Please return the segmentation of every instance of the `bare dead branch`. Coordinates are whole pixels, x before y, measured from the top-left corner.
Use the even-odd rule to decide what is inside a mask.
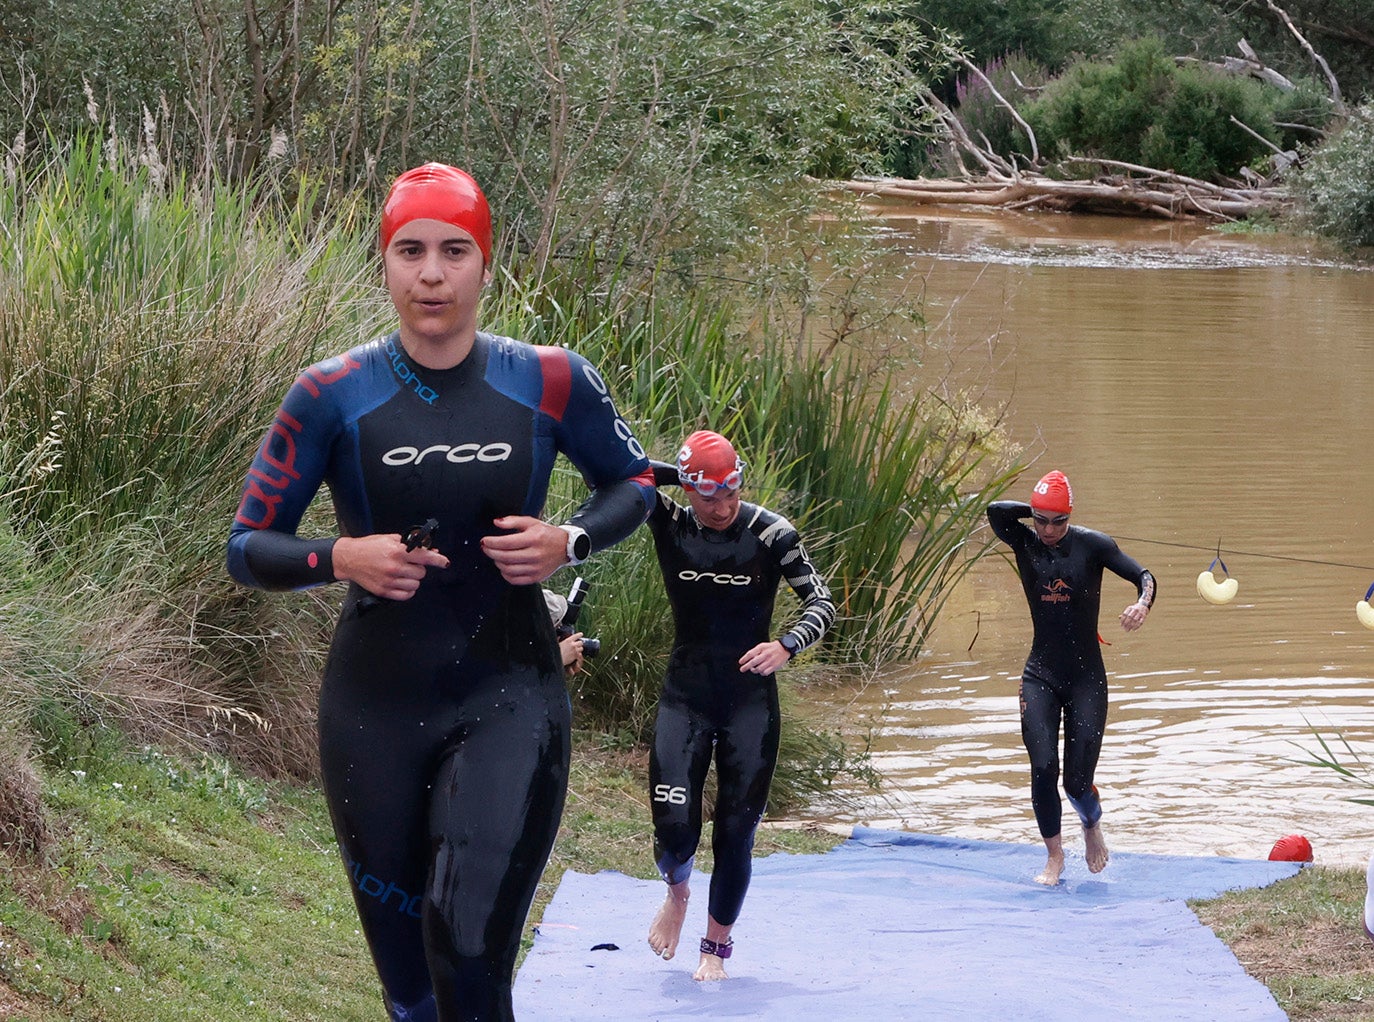
[[[1230,121],[1267,148],[1273,153],[1279,155],[1284,155],[1283,150],[1268,139],[1245,124],[1233,115],[1227,115]]]
[[[1229,57],[1224,57],[1217,61],[1208,61],[1188,56],[1178,56],[1174,58],[1176,64],[1194,64],[1220,73],[1254,78],[1284,91],[1294,91],[1296,87],[1293,82],[1274,69],[1269,67],[1256,59]]]
[[[1063,161],[1067,163],[1090,163],[1102,166],[1115,168],[1145,175],[1151,178],[1168,181],[1194,188],[1218,191],[1224,190],[1225,187],[1171,171],[1106,158],[1070,157]]]
[[[960,63],[975,75],[988,89],[997,102],[1005,108],[1028,137],[1031,148],[1032,162],[1034,166],[1039,166],[1041,162],[1036,137],[1030,126],[1021,116],[1015,108],[997,89],[981,70],[965,56],[960,54],[956,57]]]
[[[1010,209],[1028,208],[1085,209],[1168,219],[1205,219],[1229,221],[1265,212],[1280,212],[1290,204],[1287,193],[1277,187],[1247,188],[1226,188],[1160,170],[1119,163],[1115,165],[1151,175],[1150,180],[1122,177],[1107,179],[1065,181],[1022,172],[1013,180],[883,179],[828,182],[826,188],[913,204],[992,206]]]
[[[1272,0],[1266,0],[1266,4],[1275,15],[1281,19],[1290,32],[1317,65],[1325,76],[1336,112],[1342,116],[1346,115],[1346,109],[1338,82],[1325,59],[1317,53],[1301,32],[1294,24],[1288,14]]]
[[[1021,92],[1023,92],[1034,95],[1044,91],[1044,86],[1032,86],[1028,85],[1021,80],[1014,70],[1009,67],[1005,69]]]
[[[956,150],[968,153],[983,166],[987,173],[1014,176],[1014,170],[1006,161],[996,154],[976,144],[969,136],[962,122],[952,110],[931,91],[927,90],[922,94],[922,100],[935,114],[948,131],[955,144]],[[961,171],[964,170],[961,160]]]

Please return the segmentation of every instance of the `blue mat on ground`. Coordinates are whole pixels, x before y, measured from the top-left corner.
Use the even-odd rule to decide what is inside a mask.
[[[1198,921],[1183,899],[1211,897],[1232,889],[1265,886],[1299,871],[1294,862],[1114,853],[1107,870],[1094,877],[1071,849],[1064,879],[1057,888],[1043,888],[1031,879],[1044,866],[1044,848],[857,828],[851,838],[823,856],[778,854],[758,859],[742,917],[734,929],[735,954],[727,963],[730,981],[700,984],[692,979],[705,922],[708,875],[694,876],[692,902],[677,957],[665,963],[646,947],[647,926],[663,899],[664,885],[615,873],[565,874],[517,977],[514,1002],[520,1022],[648,1022],[696,1018],[831,1022],[850,1018],[986,1021],[992,1019],[1275,1022],[1286,1018],[1265,986],[1245,973],[1227,946]]]

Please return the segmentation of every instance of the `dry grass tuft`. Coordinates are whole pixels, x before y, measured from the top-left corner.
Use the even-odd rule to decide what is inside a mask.
[[[52,838],[43,803],[39,778],[28,759],[26,745],[14,735],[0,733],[0,849],[14,860],[31,864],[41,862],[51,848]]]
[[[1361,928],[1366,876],[1359,869],[1313,867],[1265,889],[1235,892],[1192,906],[1202,922],[1227,943],[1246,972],[1267,985],[1292,1022],[1349,1022],[1374,1020],[1374,946]]]

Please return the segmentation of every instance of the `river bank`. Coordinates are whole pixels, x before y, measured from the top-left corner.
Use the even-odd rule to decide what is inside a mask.
[[[260,783],[210,760],[190,765],[147,752],[113,758],[82,776],[46,777],[43,790],[59,836],[48,861],[24,864],[0,855],[0,1017],[20,1022],[181,1022],[190,1017],[227,1022],[372,1022],[380,1016],[380,997],[332,840],[322,798],[313,790]],[[1287,881],[1193,906],[1296,1021],[1374,1019],[1374,951],[1358,928],[1364,874],[1352,869],[1318,867]],[[644,754],[611,748],[603,736],[581,732],[575,749],[572,790],[557,845],[531,918],[535,922],[567,868],[593,874],[606,868],[652,878]],[[842,838],[821,828],[767,826],[761,830],[755,854],[824,852]],[[701,869],[710,871],[709,851],[703,850]]]

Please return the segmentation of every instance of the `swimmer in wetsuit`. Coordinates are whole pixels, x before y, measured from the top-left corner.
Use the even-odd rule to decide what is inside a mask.
[[[383,210],[381,240],[386,284],[400,318],[399,330],[307,369],[290,389],[249,471],[226,551],[230,573],[245,585],[282,591],[342,580],[349,582],[318,697],[322,781],[355,901],[392,1020],[504,1022],[513,1018],[511,983],[524,921],[554,840],[564,803],[570,748],[570,705],[554,629],[538,582],[560,567],[620,540],[642,523],[653,501],[652,471],[591,364],[562,348],[539,348],[476,330],[479,291],[490,278],[491,217],[477,182],[456,168],[431,163],[398,177]],[[561,451],[578,467],[593,492],[564,527],[540,520],[555,458]],[[322,481],[329,487],[341,536],[314,539],[295,534]]]
[[[648,943],[664,960],[674,957],[685,918],[693,863],[702,828],[702,790],[714,754],[717,777],[712,846],[715,862],[710,884],[707,927],[695,980],[725,980],[724,962],[732,949],[731,933],[750,883],[754,835],[764,812],[777,757],[780,723],[776,670],[823,636],[836,612],[827,587],[811,563],[797,533],[785,518],[739,498],[744,466],[725,437],[704,430],[687,437],[675,466],[653,463],[658,484],[678,483],[687,491],[690,507],[684,508],[661,492],[648,520],[675,623],[675,638],[658,710],[649,770],[657,865],[669,891],[650,928]],[[784,578],[802,604],[800,618],[776,640],[769,638],[775,595]]]
[[[1130,633],[1142,626],[1157,593],[1153,576],[1125,553],[1105,534],[1069,524],[1073,493],[1063,472],[1052,471],[1035,484],[1030,504],[1003,500],[990,505],[986,513],[994,533],[1012,548],[1032,617],[1033,643],[1019,686],[1022,735],[1031,763],[1032,805],[1048,855],[1046,867],[1034,880],[1051,887],[1058,883],[1064,867],[1059,792],[1059,723],[1064,722],[1064,789],[1079,816],[1085,836],[1085,858],[1091,873],[1101,872],[1110,858],[1100,822],[1102,808],[1093,781],[1105,729],[1108,699],[1106,672],[1097,631],[1103,569],[1137,585],[1138,599],[1120,614],[1121,627]],[[1021,523],[1029,516],[1032,526]]]

